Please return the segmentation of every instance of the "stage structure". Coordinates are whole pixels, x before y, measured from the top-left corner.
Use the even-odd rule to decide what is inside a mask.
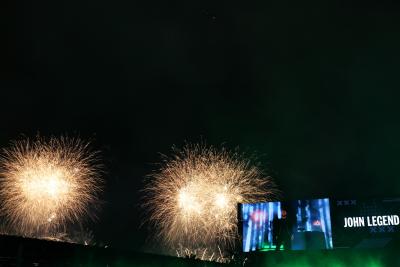
[[[287,250],[325,250],[349,248],[365,248],[369,249],[397,247],[400,243],[400,198],[370,199],[350,199],[344,200],[323,198],[319,199],[298,200],[283,202],[239,203],[238,208],[240,236],[240,245],[243,253]]]

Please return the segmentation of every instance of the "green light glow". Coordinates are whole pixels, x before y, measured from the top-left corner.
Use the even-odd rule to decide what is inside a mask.
[[[348,254],[346,257],[340,257],[339,255],[335,255],[322,253],[305,253],[307,254],[286,255],[282,254],[280,255],[286,257],[265,257],[263,261],[259,262],[256,266],[268,266],[291,267],[312,267],[316,266],[333,267],[345,267],[349,266],[360,267],[382,267],[387,266],[376,256],[374,257],[362,255],[357,255],[356,253],[350,258]]]
[[[268,244],[266,243],[260,251],[274,251],[276,250],[276,246],[274,245],[270,245],[268,242]],[[280,251],[285,250],[284,245],[282,244],[279,249]]]

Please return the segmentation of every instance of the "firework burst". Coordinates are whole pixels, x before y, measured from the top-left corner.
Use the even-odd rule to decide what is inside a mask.
[[[210,253],[215,251],[220,254],[221,248],[225,249],[234,245],[237,235],[237,203],[267,201],[275,198],[277,191],[271,179],[263,175],[259,168],[240,154],[231,152],[224,149],[218,150],[212,147],[207,147],[203,145],[188,145],[182,150],[174,150],[175,153],[173,157],[165,159],[159,170],[150,176],[150,180],[147,188],[144,208],[149,210],[149,220],[158,230],[159,237],[172,249],[179,247],[187,248],[195,252],[197,248],[206,247]]]
[[[78,139],[61,137],[46,139],[38,137],[33,142],[28,139],[14,142],[10,148],[3,150],[0,160],[0,196],[2,201],[1,210],[3,215],[18,234],[37,236],[49,235],[52,230],[56,230],[66,226],[70,222],[79,222],[86,215],[90,215],[89,206],[97,203],[100,189],[99,169],[96,163],[96,154],[89,151],[88,144]]]

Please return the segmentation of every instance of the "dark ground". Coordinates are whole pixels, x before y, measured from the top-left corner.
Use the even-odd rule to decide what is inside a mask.
[[[253,267],[251,266],[304,267],[324,266],[333,267],[341,266],[372,267],[398,266],[400,263],[398,256],[398,247],[393,247],[389,249],[369,249],[359,250],[353,249],[318,251],[273,252],[249,254],[238,257],[233,261],[228,264],[221,264],[213,262],[202,261],[134,252],[125,250],[107,249],[40,240],[18,238],[6,236],[0,236],[0,266],[8,267],[12,266],[21,267],[74,267],[78,266],[93,267],[126,267],[130,266],[141,267],[166,267],[187,266],[210,267],[217,266],[237,267],[242,266]]]

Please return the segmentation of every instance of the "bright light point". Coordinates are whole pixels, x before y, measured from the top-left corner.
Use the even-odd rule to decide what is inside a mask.
[[[220,208],[227,208],[228,204],[228,202],[227,197],[223,194],[217,194],[216,199],[215,197],[215,202],[216,206],[218,206]]]
[[[197,214],[201,213],[201,203],[200,203],[197,201],[195,196],[191,195],[192,192],[188,191],[187,193],[188,189],[181,189],[178,198],[179,206],[184,214],[186,215],[192,213],[197,213]]]
[[[181,191],[179,194],[179,205],[182,210],[190,210],[192,208],[193,202],[193,198],[188,195],[189,194],[184,191]]]
[[[40,201],[50,201],[60,199],[68,194],[69,188],[71,185],[67,178],[61,175],[48,173],[44,173],[27,177],[20,179],[21,189],[29,199]]]
[[[56,218],[56,214],[55,213],[51,214],[51,215],[48,219],[48,220],[46,221],[51,222]]]

